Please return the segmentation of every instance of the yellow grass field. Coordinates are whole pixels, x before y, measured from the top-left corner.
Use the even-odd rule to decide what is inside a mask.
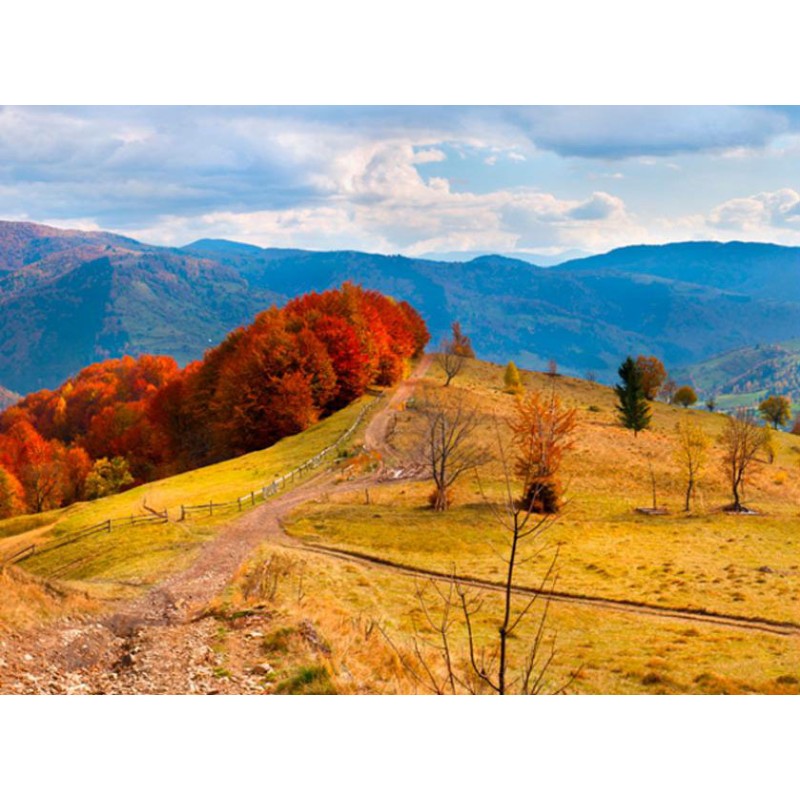
[[[219,619],[217,651],[227,662],[221,672],[250,674],[265,659],[275,671],[263,681],[266,690],[281,693],[408,693],[426,691],[402,664],[414,662],[413,636],[426,627],[415,591],[434,592],[428,581],[393,569],[391,564],[497,582],[503,579],[508,541],[490,506],[503,498],[503,470],[497,458],[499,436],[506,442],[515,399],[502,390],[503,367],[473,360],[446,390],[434,365],[416,393],[465,398],[480,419],[476,437],[496,458],[458,483],[453,508],[441,514],[427,508],[432,484],[426,479],[395,480],[390,468],[413,465],[421,422],[413,400],[400,409],[390,437],[387,479],[351,490],[346,483],[296,508],[285,521],[285,530],[301,547],[318,545],[392,563],[370,564],[270,543],[259,548],[207,611]],[[636,436],[618,425],[610,388],[570,378],[523,372],[526,388],[555,392],[579,413],[574,449],[566,455],[563,471],[566,505],[541,537],[542,552],[523,552],[514,583],[535,587],[555,557],[559,593],[780,623],[800,623],[800,439],[776,433],[774,460],[761,459],[747,480],[745,502],[757,515],[728,515],[721,510],[730,500],[717,439],[724,425],[724,416],[654,403],[652,428]],[[71,541],[78,529],[110,517],[141,513],[143,502],[177,519],[181,504],[230,500],[273,479],[321,450],[347,429],[367,402],[367,398],[311,428],[264,451],[61,511],[0,522],[0,558],[35,542],[42,550],[2,576],[4,597],[0,625],[20,627],[132,596],[191,563],[201,545],[237,516],[236,510],[163,525],[124,528]],[[548,605],[543,646],[555,645],[544,688],[580,693],[798,693],[800,673],[800,637],[770,631],[580,603],[554,601]],[[684,487],[675,455],[675,424],[690,417],[707,431],[713,443],[691,514],[682,512]],[[483,589],[483,605],[474,618],[476,643],[489,646],[496,637],[502,595]],[[540,597],[510,642],[510,671],[518,671],[546,606]],[[453,656],[460,670],[466,668],[466,635],[458,616],[452,629]],[[651,505],[650,468],[665,516],[646,516],[634,509]],[[264,640],[245,637],[244,625],[254,614],[263,626]],[[347,446],[351,453],[362,440],[363,426]]]
[[[567,505],[543,537],[546,549],[518,568],[516,583],[535,587],[557,551],[557,590],[574,594],[785,622],[800,622],[800,510],[798,438],[777,433],[774,463],[758,463],[746,486],[746,503],[760,514],[745,517],[720,511],[729,500],[717,438],[725,422],[722,415],[655,404],[651,429],[636,436],[617,425],[610,388],[573,379],[525,373],[526,387],[556,392],[580,413],[575,448],[564,461]],[[549,618],[560,642],[557,675],[581,666],[572,690],[600,692],[659,691],[790,691],[800,673],[798,638],[777,636],[552,603]],[[427,509],[430,482],[388,482],[370,490],[369,505],[363,491],[337,495],[296,509],[287,531],[301,540],[421,568],[496,581],[502,579],[507,541],[487,503],[502,499],[502,472],[495,461],[460,483],[453,509],[439,514]],[[514,399],[502,391],[503,367],[472,361],[467,371],[445,390],[432,369],[430,392],[467,393],[481,419],[480,438],[491,447],[513,412]],[[676,421],[691,416],[715,440],[693,512],[682,512],[684,487],[674,458]],[[403,631],[415,609],[408,578],[370,571],[369,585],[401,584],[388,597],[404,598],[404,605],[365,597],[361,577],[338,593],[346,617],[373,610]],[[400,415],[393,444],[404,458],[411,459],[418,417],[411,407]],[[671,513],[659,517],[640,515],[634,508],[652,505],[649,466],[653,464],[659,504]]]

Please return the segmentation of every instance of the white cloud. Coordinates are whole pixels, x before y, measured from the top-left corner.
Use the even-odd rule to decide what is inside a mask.
[[[708,217],[708,221],[711,226],[722,229],[743,232],[761,232],[771,228],[785,228],[794,229],[800,232],[800,193],[793,189],[785,188],[774,192],[764,192],[748,197],[731,199],[714,208]]]
[[[354,144],[324,163],[318,162],[308,177],[326,196],[305,207],[285,210],[233,211],[215,212],[195,217],[165,217],[155,225],[129,233],[159,243],[178,244],[203,235],[239,239],[266,246],[309,247],[317,249],[356,248],[405,253],[411,255],[434,251],[498,250],[509,251],[518,246],[561,249],[591,243],[596,246],[613,246],[635,231],[621,199],[601,191],[579,199],[559,198],[552,194],[523,189],[476,192],[454,190],[449,181],[440,177],[424,179],[416,169],[420,152],[412,140],[396,140]]]

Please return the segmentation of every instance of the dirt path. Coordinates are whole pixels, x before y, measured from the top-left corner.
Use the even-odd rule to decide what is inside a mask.
[[[434,357],[430,354],[426,354],[420,360],[408,378],[400,384],[382,410],[372,418],[365,432],[364,441],[365,448],[370,451],[381,451],[384,455],[393,454],[389,441],[396,410],[404,405],[414,392],[421,377],[426,373],[430,366]]]

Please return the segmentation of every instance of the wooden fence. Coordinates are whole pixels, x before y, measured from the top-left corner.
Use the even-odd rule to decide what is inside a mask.
[[[95,524],[81,528],[60,539],[56,543],[40,549],[34,544],[12,555],[3,562],[1,566],[24,561],[37,553],[48,552],[66,546],[96,533],[108,533],[117,528],[145,524],[165,524],[169,521],[167,509],[162,512],[150,510],[146,514],[107,519]]]
[[[344,442],[351,437],[366,415],[383,396],[383,392],[379,392],[375,399],[363,408],[349,428],[333,443],[302,464],[268,484],[230,501],[222,502],[212,502],[194,505],[181,505],[181,514],[178,521],[182,521],[194,514],[213,515],[215,511],[238,509],[239,512],[248,506],[254,506],[260,501],[265,501],[307,473],[317,468],[330,455],[339,449]]]
[[[182,521],[194,514],[204,514],[213,515],[215,510],[232,509],[242,510],[248,506],[254,506],[260,501],[265,501],[308,472],[319,467],[325,459],[351,437],[366,415],[383,396],[383,392],[379,392],[375,399],[363,408],[349,428],[333,443],[299,466],[284,475],[278,477],[269,484],[227,502],[212,502],[196,505],[181,505],[181,514],[178,521]],[[37,549],[36,545],[31,545],[17,552],[0,563],[0,567],[21,562],[37,553],[47,552],[66,546],[89,536],[100,533],[109,533],[115,528],[145,524],[165,524],[169,522],[168,511],[159,512],[144,505],[148,513],[139,515],[109,519],[77,530],[48,547]]]

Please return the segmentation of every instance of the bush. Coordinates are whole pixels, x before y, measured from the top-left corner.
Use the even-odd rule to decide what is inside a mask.
[[[338,694],[330,679],[327,669],[323,666],[306,666],[300,668],[289,678],[278,685],[276,689],[276,694],[293,695],[333,695]]]

